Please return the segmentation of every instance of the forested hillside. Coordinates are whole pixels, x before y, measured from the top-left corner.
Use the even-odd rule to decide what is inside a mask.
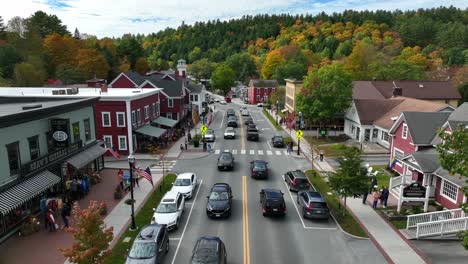
[[[343,62],[346,70],[355,79],[447,79],[449,75],[456,79],[457,84],[468,82],[468,10],[462,10],[452,7],[441,7],[434,9],[411,11],[346,11],[342,13],[292,16],[288,15],[269,15],[247,16],[235,20],[198,22],[193,25],[181,25],[148,35],[128,34],[116,39],[105,38],[101,39],[75,30],[73,34],[62,23],[58,17],[39,11],[27,18],[16,17],[8,21],[0,21],[0,85],[19,85],[23,86],[42,85],[49,79],[60,79],[66,84],[80,82],[93,77],[113,79],[120,71],[133,69],[141,73],[151,70],[168,69],[180,58],[185,58],[191,66],[192,73],[199,78],[210,78],[212,73],[221,62],[234,70],[238,79],[244,81],[251,77],[276,78],[281,82],[288,77],[300,79],[309,71],[337,61]]]

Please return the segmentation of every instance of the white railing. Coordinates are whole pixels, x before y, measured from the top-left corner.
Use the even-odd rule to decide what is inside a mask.
[[[397,177],[391,177],[390,180],[390,188],[398,187],[398,186],[402,184],[402,182],[403,176],[399,176]]]
[[[406,229],[410,228],[415,227],[419,224],[424,223],[428,223],[436,221],[452,219],[456,219],[465,217],[465,213],[462,209],[458,208],[458,209],[449,210],[445,210],[441,211],[425,213],[410,215],[407,216],[407,225]]]
[[[422,237],[437,235],[444,236],[442,235],[456,233],[460,231],[468,229],[468,217],[462,217],[464,218],[451,219],[425,223],[421,223],[417,224],[416,237],[418,239]]]

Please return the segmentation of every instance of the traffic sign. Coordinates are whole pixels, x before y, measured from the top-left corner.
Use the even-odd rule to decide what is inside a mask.
[[[208,130],[208,127],[206,125],[202,125],[200,128],[201,131],[203,135],[205,135],[207,130]]]
[[[303,134],[302,130],[298,130],[297,129],[296,134],[297,139],[301,139],[303,135]]]

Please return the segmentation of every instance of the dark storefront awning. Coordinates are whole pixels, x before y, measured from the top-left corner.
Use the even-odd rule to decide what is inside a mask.
[[[61,178],[49,171],[46,170],[12,187],[1,193],[0,194],[0,213],[5,215],[26,202],[32,199],[46,190],[61,182]]]
[[[150,125],[146,125],[136,130],[136,132],[146,135],[154,137],[159,137],[164,134],[166,130],[161,128],[155,127]]]
[[[98,144],[91,147],[68,159],[67,162],[76,168],[79,169],[83,167],[92,161],[103,155],[106,151],[106,149],[100,145]]]
[[[153,121],[153,123],[166,126],[171,128],[175,126],[178,122],[179,121],[171,119],[164,117],[159,117]]]

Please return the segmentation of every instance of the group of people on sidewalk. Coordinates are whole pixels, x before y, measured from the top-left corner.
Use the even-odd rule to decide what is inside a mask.
[[[62,219],[63,224],[62,228],[69,228],[69,219],[71,215],[72,207],[72,203],[70,199],[64,199],[66,200],[58,199],[51,199],[47,200],[43,199],[45,200],[41,200],[41,209],[44,214],[44,225],[47,230],[48,228],[50,232],[53,232],[60,228],[60,227],[57,221],[58,215],[60,215]]]
[[[382,204],[383,208],[386,208],[388,204],[389,193],[390,195],[389,189],[385,186],[384,186],[380,189],[378,189],[377,180],[376,178],[373,178],[369,191],[366,190],[363,194],[363,199],[361,203],[366,204],[368,196],[370,192],[372,199],[372,208],[376,209],[378,206],[379,200],[381,206]]]

